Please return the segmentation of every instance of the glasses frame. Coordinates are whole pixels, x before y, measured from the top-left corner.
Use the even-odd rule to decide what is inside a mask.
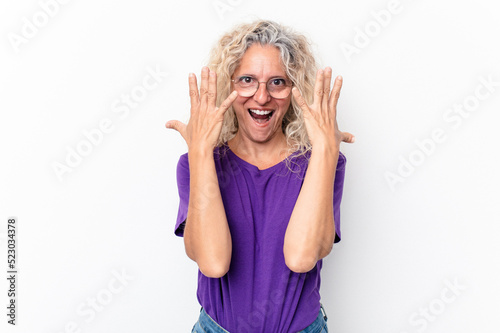
[[[266,81],[257,81],[257,86],[254,93],[248,96],[241,96],[244,97],[250,97],[254,96],[257,91],[259,90],[261,82],[266,84],[266,90],[267,92],[272,98],[277,99],[285,99],[289,97],[291,92],[291,88],[287,96],[278,98],[274,97],[269,90],[267,85],[271,80],[280,79],[284,79],[286,83],[287,79],[280,77],[273,77]],[[243,77],[250,77],[255,79],[254,77],[247,75],[243,75],[231,80],[235,86],[235,87],[239,85],[235,81],[238,80],[242,78]],[[294,87],[293,83],[290,83],[286,85],[286,87]]]

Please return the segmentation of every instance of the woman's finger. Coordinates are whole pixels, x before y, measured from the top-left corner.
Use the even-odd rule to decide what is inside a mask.
[[[330,93],[330,89],[332,74],[332,70],[330,67],[326,67],[324,71],[323,92],[323,96],[321,108],[322,108],[323,112],[328,113],[328,106],[329,108],[328,101],[328,97]]]
[[[301,94],[298,88],[297,87],[293,87],[292,90],[292,94],[297,104],[304,114],[308,112],[309,110],[307,103]]]
[[[336,108],[338,100],[340,95],[340,91],[342,86],[343,80],[342,76],[338,75],[335,80],[330,97],[329,98],[329,105],[330,111],[331,109],[333,113],[332,116],[336,118]]]
[[[208,83],[209,75],[209,68],[205,66],[202,69],[201,75],[200,96],[200,104],[203,110],[206,107],[208,98],[208,91],[209,81]]]
[[[187,136],[186,129],[187,125],[177,120],[170,120],[165,124],[166,128],[173,129],[179,132],[186,142],[187,142]]]
[[[199,104],[199,95],[198,90],[197,81],[196,77],[194,73],[190,73],[188,78],[189,82],[189,91],[191,107],[191,110]]]
[[[216,73],[212,71],[210,71],[209,75],[208,96],[208,105],[211,109],[215,109],[216,104],[217,88],[217,80]]]
[[[341,132],[341,140],[342,142],[353,143],[355,142],[355,136],[353,134],[346,132]]]
[[[324,74],[322,69],[318,69],[317,73],[314,90],[315,93],[314,98],[313,105],[319,107],[321,107],[324,94],[323,83],[324,85]]]
[[[238,96],[238,93],[235,91],[233,91],[223,102],[217,109],[217,112],[224,114],[229,108]]]

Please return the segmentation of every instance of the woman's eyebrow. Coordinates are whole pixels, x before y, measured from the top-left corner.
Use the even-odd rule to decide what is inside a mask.
[[[287,76],[285,75],[272,75],[274,76],[270,76],[269,79],[276,78],[287,78]],[[256,78],[256,75],[252,74],[240,74],[235,76],[238,76],[236,77],[247,76]]]

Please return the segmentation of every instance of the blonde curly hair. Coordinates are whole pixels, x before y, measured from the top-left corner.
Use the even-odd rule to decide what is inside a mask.
[[[288,77],[299,90],[307,103],[311,104],[313,100],[314,86],[317,68],[316,61],[310,49],[310,43],[304,35],[297,33],[290,28],[269,20],[258,20],[251,23],[240,24],[231,31],[222,36],[210,52],[208,68],[217,73],[217,105],[221,104],[231,93],[231,78],[240,63],[241,59],[248,48],[255,43],[262,45],[272,45],[279,49],[282,63]],[[301,110],[292,97],[290,105],[283,119],[282,128],[287,140],[289,151],[299,153],[295,156],[304,155],[312,149],[306,130]],[[217,146],[222,146],[234,137],[238,129],[238,122],[234,110],[231,106],[225,114],[221,133],[218,140]]]

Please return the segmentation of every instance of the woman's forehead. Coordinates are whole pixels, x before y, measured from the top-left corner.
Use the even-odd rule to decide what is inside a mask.
[[[253,45],[249,47],[242,57],[238,67],[235,72],[239,75],[246,74],[251,74],[257,76],[286,76],[282,63],[279,49],[277,47],[270,45],[253,44]]]

